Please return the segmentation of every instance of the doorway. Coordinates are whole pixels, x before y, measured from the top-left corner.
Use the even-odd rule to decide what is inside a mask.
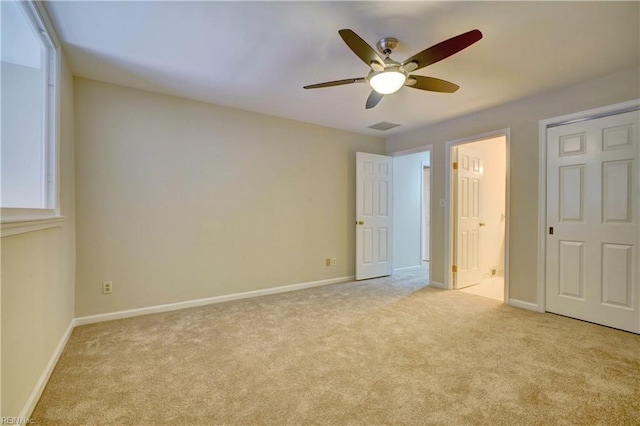
[[[431,245],[430,241],[431,237],[430,226],[431,193],[430,189],[431,145],[415,149],[399,152],[393,154],[393,229],[393,268],[394,274],[407,272],[418,273],[425,277],[427,283],[430,283],[429,265]],[[428,176],[425,179],[425,169]]]
[[[448,169],[446,182],[450,184],[445,193],[447,198],[445,217],[448,221],[445,226],[448,237],[448,258],[446,274],[448,288],[492,298],[503,302],[508,301],[508,216],[508,129],[499,131],[447,143]]]

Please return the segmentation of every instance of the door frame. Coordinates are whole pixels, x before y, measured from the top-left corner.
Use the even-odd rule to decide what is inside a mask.
[[[422,166],[421,175],[421,222],[421,265],[425,261],[424,257],[425,253],[429,259],[427,260],[429,263],[429,270],[431,267],[431,260],[430,256],[431,248],[431,211],[432,207],[431,200],[431,179],[432,175],[431,170],[431,151],[430,156],[429,165],[426,165],[424,161],[421,162],[421,168]],[[425,225],[424,192],[425,194],[424,179],[425,169],[429,169],[429,221],[428,219],[429,226],[428,249],[426,252],[424,249],[425,238],[424,237]]]
[[[452,153],[453,148],[462,145],[502,136],[505,137],[506,166],[505,199],[505,238],[504,261],[504,303],[510,303],[509,294],[509,267],[510,203],[510,128],[505,128],[485,133],[449,141],[445,142],[445,162],[446,168],[445,172],[444,213],[445,224],[444,229],[445,234],[444,245],[444,254],[445,258],[444,273],[445,280],[444,287],[453,291],[453,277],[452,268],[454,256],[452,240],[455,236],[453,226],[454,221],[452,204],[453,176],[452,172],[454,163]]]
[[[425,152],[429,152],[429,167],[433,168],[433,144],[430,144],[396,152],[389,154],[392,158]],[[429,243],[429,265],[430,269],[429,276],[429,286],[433,284],[431,269],[431,265],[433,240],[431,229],[433,206],[433,190],[431,190],[429,204],[430,211],[429,220],[430,224]],[[424,192],[422,174],[422,169],[421,172],[421,180],[420,184],[421,192],[420,200],[421,210],[420,237],[422,241],[423,227],[422,218],[424,217],[423,206],[422,199],[423,201]],[[420,263],[419,267],[422,267],[422,243],[421,241]],[[422,162],[420,167],[424,167],[424,162]],[[433,188],[433,183],[431,183],[431,188]]]
[[[547,195],[547,128],[580,122],[636,110],[640,110],[640,98],[629,101],[610,105],[546,119],[539,121],[539,148],[538,189],[538,228],[537,233],[538,237],[537,246],[538,250],[537,269],[537,303],[518,302],[525,308],[540,312],[546,312],[546,255],[547,207],[546,203]],[[640,250],[635,261],[640,262]]]

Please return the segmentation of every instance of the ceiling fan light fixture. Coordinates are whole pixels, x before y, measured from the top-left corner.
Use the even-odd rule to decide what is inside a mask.
[[[371,86],[377,93],[384,95],[395,93],[405,84],[407,77],[407,73],[399,67],[389,67],[380,72],[373,71],[369,74],[368,79]]]
[[[440,61],[468,47],[481,39],[483,35],[479,30],[475,29],[443,41],[416,54],[401,63],[390,58],[390,54],[394,51],[398,44],[398,40],[390,37],[380,40],[376,46],[384,58],[380,55],[359,36],[353,31],[349,29],[340,29],[339,34],[350,49],[365,63],[371,68],[367,77],[351,78],[303,86],[304,89],[311,89],[357,83],[368,82],[373,89],[370,93],[365,104],[366,109],[374,108],[385,96],[396,92],[405,85],[411,88],[433,92],[452,93],[458,90],[459,86],[447,81],[431,77],[409,74],[419,69]]]

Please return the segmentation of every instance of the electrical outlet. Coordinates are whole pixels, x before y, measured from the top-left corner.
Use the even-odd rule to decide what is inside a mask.
[[[334,258],[332,258],[332,265],[335,266],[337,265],[337,260],[334,256]]]
[[[113,282],[111,281],[103,281],[102,286],[102,290],[103,294],[111,294],[113,289]]]
[[[327,267],[330,267],[331,265],[331,258],[326,258],[326,259],[325,263]]]

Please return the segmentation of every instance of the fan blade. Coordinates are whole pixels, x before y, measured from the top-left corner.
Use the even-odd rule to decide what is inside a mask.
[[[415,55],[403,62],[403,66],[407,65],[411,63],[416,63],[416,65],[410,72],[432,64],[444,59],[462,50],[481,39],[483,35],[479,30],[475,29],[465,33],[461,34],[430,47]]]
[[[370,109],[376,106],[382,99],[384,95],[383,95],[379,93],[374,90],[372,90],[372,91],[368,98],[367,97],[366,105],[366,109]]]
[[[407,80],[406,86],[417,89],[430,91],[437,92],[448,93],[452,93],[458,90],[459,86],[453,83],[443,80],[431,77],[422,76],[416,75],[410,75]]]
[[[372,67],[371,63],[377,63],[384,67],[384,60],[377,54],[375,50],[371,47],[353,31],[349,29],[343,29],[338,31],[343,40],[354,53],[364,62],[370,67]]]
[[[329,87],[349,84],[356,83],[361,83],[367,81],[363,76],[359,78],[353,78],[334,81],[328,82],[309,85],[302,87],[305,89],[311,89]]]

